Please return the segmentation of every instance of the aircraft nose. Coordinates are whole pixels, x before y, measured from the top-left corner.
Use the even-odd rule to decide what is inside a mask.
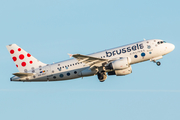
[[[169,49],[170,47],[170,51],[173,51],[175,49],[175,45],[174,44],[170,44]]]
[[[168,43],[166,47],[167,51],[167,53],[168,53],[172,52],[175,48],[175,45],[170,43]]]

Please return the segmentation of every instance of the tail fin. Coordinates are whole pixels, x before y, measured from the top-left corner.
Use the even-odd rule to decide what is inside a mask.
[[[9,51],[12,58],[15,63],[17,68],[18,68],[19,72],[26,72],[33,69],[47,65],[43,63],[38,60],[32,56],[24,50],[15,44],[11,44],[11,45],[6,46],[8,50]]]

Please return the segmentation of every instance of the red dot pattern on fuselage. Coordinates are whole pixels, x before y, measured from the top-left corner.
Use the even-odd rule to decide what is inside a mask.
[[[21,50],[21,48],[18,48],[19,53]]]
[[[18,67],[18,65],[15,66]]]
[[[31,64],[34,62],[32,61],[28,62]]]

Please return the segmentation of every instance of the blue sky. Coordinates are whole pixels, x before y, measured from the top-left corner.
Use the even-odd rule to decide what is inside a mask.
[[[176,0],[138,0],[134,1],[130,0],[125,1],[117,0],[38,0],[1,0],[0,3],[0,64],[1,68],[0,71],[1,76],[0,83],[0,119],[3,120],[41,120],[39,119],[48,120],[111,120],[157,120],[161,119],[166,120],[180,120],[180,91],[179,68],[179,47],[180,9],[179,5],[180,1]],[[104,83],[100,83],[96,76],[66,81],[29,83],[24,82],[10,82],[9,78],[12,76],[12,73],[18,72],[5,46],[9,44],[15,43],[30,53],[39,60],[45,63],[49,63],[61,61],[69,59],[68,53],[76,54],[74,53],[87,54],[131,43],[143,40],[143,38],[150,39],[158,38],[174,44],[176,47],[174,51],[166,56],[161,60],[162,66],[158,67],[153,63],[149,61],[132,65],[133,73],[124,77],[109,76]]]

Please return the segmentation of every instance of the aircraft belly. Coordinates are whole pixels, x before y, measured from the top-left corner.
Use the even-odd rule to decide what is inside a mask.
[[[79,77],[79,73],[86,68],[80,68],[78,69],[70,70],[68,71],[60,72],[53,74],[52,74],[48,76],[45,77],[48,77],[48,81],[57,81],[66,80],[73,79],[81,77],[80,75]],[[41,78],[41,80],[45,79],[47,78]]]

